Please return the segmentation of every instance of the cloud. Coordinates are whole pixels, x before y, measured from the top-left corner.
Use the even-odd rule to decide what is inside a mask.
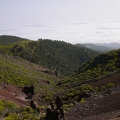
[[[14,35],[18,35],[18,36],[31,39],[36,40],[40,38],[43,38],[57,40],[62,40],[71,43],[83,43],[90,42],[94,43],[107,42],[120,42],[120,22],[112,21],[82,21],[78,20],[76,21],[56,21],[42,22],[38,23],[30,24],[15,26],[4,27],[0,28],[1,34],[1,35],[5,34]]]

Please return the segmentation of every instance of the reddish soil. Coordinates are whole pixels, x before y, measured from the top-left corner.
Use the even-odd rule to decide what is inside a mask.
[[[71,109],[66,115],[65,120],[120,120],[120,86],[116,86],[118,87],[111,89],[108,91],[104,91],[98,94],[94,93],[92,93],[91,97],[87,98],[85,103],[75,102],[75,104]],[[21,106],[27,106],[29,101],[26,99],[24,98],[28,97],[22,92],[22,88],[16,87],[18,86],[6,85],[1,85],[0,88],[0,99],[4,100],[11,101]],[[107,83],[113,82],[117,84],[120,84],[120,73],[117,73],[108,77],[95,82],[91,82],[90,84],[94,86],[99,86],[97,87],[104,85],[109,84]],[[44,80],[43,82],[45,82]]]
[[[86,99],[86,102],[84,103],[78,103],[76,102],[74,107],[70,110],[66,116],[66,120],[120,120],[120,87],[118,87],[114,89],[113,88],[112,93],[108,94],[106,94],[106,92],[99,94],[93,94],[90,98]]]
[[[117,86],[114,88],[110,88],[107,90],[103,91],[99,93],[93,93],[92,92],[91,97],[87,98],[86,99],[85,103],[81,103],[75,102],[75,106],[72,107],[70,111],[66,114],[66,120],[120,120],[120,72],[119,72],[115,74],[102,79],[98,81],[96,81],[89,83],[90,85],[99,87],[102,86],[106,85],[111,82],[116,84]]]
[[[0,86],[0,99],[4,100],[11,101],[21,106],[26,106],[28,102],[28,100],[24,98],[26,98],[26,95],[20,90],[22,89],[14,86],[6,85],[4,86]]]
[[[116,73],[110,76],[97,81],[91,82],[90,81],[90,85],[99,87],[104,85],[108,85],[106,84],[111,83],[120,84],[120,72]]]

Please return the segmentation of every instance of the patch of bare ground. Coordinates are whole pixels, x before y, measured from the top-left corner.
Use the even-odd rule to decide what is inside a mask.
[[[111,112],[103,113],[99,115],[95,115],[88,117],[82,119],[86,120],[120,120],[120,110],[115,110],[117,111]]]
[[[106,77],[97,81],[91,82],[90,81],[90,85],[99,87],[104,85],[108,85],[106,84],[111,83],[120,84],[120,72],[118,72],[114,74]]]
[[[111,94],[104,94],[106,93],[98,94],[94,95],[88,99],[87,99],[85,103],[78,103],[76,102],[74,107],[70,110],[66,116],[66,120],[120,120],[120,87],[119,87],[115,89],[114,89]]]
[[[11,101],[21,106],[25,106],[28,105],[28,99],[27,101],[26,96],[22,91],[22,89],[12,85],[4,85],[0,86],[0,99],[2,100]]]
[[[66,115],[66,120],[120,120],[120,72],[116,73],[115,74],[105,78],[98,81],[91,82],[90,84],[93,86],[98,87],[106,85],[111,82],[112,82],[118,85],[117,87],[108,89],[108,90],[103,91],[99,93],[92,93],[91,97],[87,98],[85,102],[84,103],[76,102],[75,103],[75,104],[71,109]]]

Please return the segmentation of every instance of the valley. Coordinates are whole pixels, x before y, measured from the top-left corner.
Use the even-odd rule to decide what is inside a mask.
[[[34,41],[23,38],[12,36],[5,36],[0,36],[0,119],[10,120],[11,119],[15,119],[20,120],[24,119],[39,120],[45,120],[45,118],[48,114],[48,108],[53,104],[55,108],[54,111],[59,108],[59,109],[64,111],[65,117],[64,115],[65,120],[116,120],[120,119],[120,49],[112,50],[105,47],[104,52],[100,52],[99,50],[94,50],[89,48],[82,45],[74,45],[58,40],[54,41],[47,39],[38,39],[38,41]],[[56,96],[61,98],[62,102],[60,106],[56,104]]]

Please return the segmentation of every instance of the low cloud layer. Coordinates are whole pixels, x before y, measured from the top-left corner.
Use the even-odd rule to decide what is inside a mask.
[[[13,35],[31,39],[34,40],[41,38],[57,40],[62,40],[71,43],[75,44],[76,43],[103,43],[116,42],[120,42],[120,21],[86,21],[74,20],[72,21],[51,21],[47,22],[43,21],[38,23],[26,24],[7,26],[1,26],[0,29],[0,34],[3,35]]]

